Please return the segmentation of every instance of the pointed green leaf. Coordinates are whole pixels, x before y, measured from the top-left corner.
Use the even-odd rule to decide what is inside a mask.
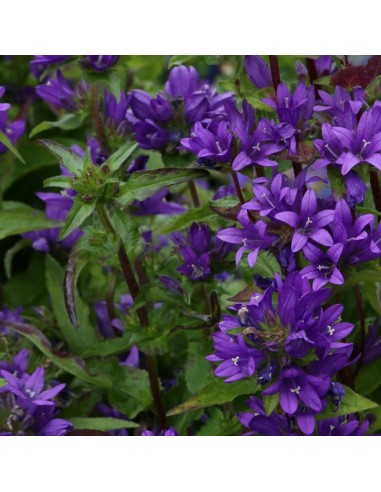
[[[12,263],[14,256],[20,251],[30,246],[30,241],[26,239],[21,239],[21,240],[17,242],[9,249],[7,251],[5,255],[4,262],[4,267],[7,278],[10,279],[12,275],[11,276]]]
[[[92,346],[99,342],[94,327],[88,320],[88,307],[77,295],[78,315],[77,328],[74,327],[69,318],[65,305],[65,301],[63,288],[64,282],[64,271],[60,264],[53,258],[49,255],[46,255],[45,262],[45,274],[46,284],[55,317],[61,332],[62,336],[73,352],[82,356],[85,351],[90,350]]]
[[[8,384],[8,382],[2,378],[0,378],[0,388]]]
[[[216,378],[198,393],[183,403],[170,410],[167,415],[170,416],[192,411],[202,408],[233,401],[237,397],[241,395],[249,395],[256,393],[259,387],[255,380],[251,379],[246,379],[230,383],[224,383],[220,378]]]
[[[139,427],[139,425],[131,421],[114,418],[104,417],[95,417],[93,418],[71,418],[70,420],[73,425],[74,429],[79,430],[93,430],[106,432],[109,431],[122,429],[129,428],[135,428]]]
[[[46,148],[61,161],[71,174],[78,176],[83,168],[83,158],[77,154],[72,150],[56,142],[46,139],[37,141],[41,144]]]
[[[149,171],[140,171],[133,173],[127,182],[121,186],[120,195],[116,200],[123,206],[127,205],[136,199],[139,200],[143,200],[151,196],[164,187],[174,185],[185,182],[192,179],[196,179],[207,178],[209,175],[208,171],[200,169],[166,168],[162,168]]]
[[[9,322],[3,319],[2,323],[9,328],[23,336],[39,349],[54,365],[86,382],[102,388],[111,388],[112,384],[109,378],[102,374],[91,376],[85,367],[84,361],[77,357],[56,355],[53,350],[49,341],[42,332],[33,326],[25,323],[21,323]]]
[[[54,176],[56,177],[51,177],[44,180],[44,187],[49,187],[68,188],[72,188],[73,179],[71,177],[67,176]]]
[[[73,130],[79,128],[83,123],[85,119],[85,115],[81,114],[67,114],[63,116],[63,117],[56,121],[44,121],[35,126],[31,132],[29,136],[31,138],[44,131],[48,130],[52,128],[59,128],[65,130]]]
[[[175,55],[170,58],[168,66],[169,69],[176,65],[189,64],[194,63],[194,62],[198,57],[194,55]]]
[[[271,415],[278,405],[280,396],[279,397],[279,393],[277,393],[273,395],[264,396],[263,398],[263,402],[266,414],[267,415]]]
[[[53,227],[59,227],[62,223],[48,219],[47,219],[44,213],[34,209],[24,204],[18,204],[14,201],[14,206],[9,209],[5,209],[6,202],[3,202],[3,208],[0,212],[0,239],[2,239],[9,236],[16,235],[35,230],[41,230]]]
[[[356,391],[364,395],[369,395],[378,388],[381,384],[381,380],[380,376],[381,372],[381,358],[370,363],[365,365],[361,368],[355,381],[355,387]]]
[[[110,172],[114,172],[118,170],[125,161],[130,157],[137,147],[139,145],[136,143],[127,142],[106,160],[102,167],[108,166]]]
[[[23,158],[19,152],[8,137],[1,131],[0,132],[0,143],[4,145],[12,154],[24,164],[25,164],[25,162]]]
[[[355,392],[348,387],[343,385],[345,390],[345,394],[338,410],[333,409],[328,407],[316,418],[320,419],[326,419],[358,412],[361,412],[378,406],[378,404],[370,400]]]
[[[63,239],[76,229],[81,226],[85,219],[91,215],[95,209],[95,203],[90,203],[86,204],[77,199],[75,199],[72,207],[62,228],[59,236],[59,240]]]

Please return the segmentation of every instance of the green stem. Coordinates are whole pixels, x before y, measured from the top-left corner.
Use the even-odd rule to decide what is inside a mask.
[[[100,149],[103,154],[110,155],[110,149],[106,137],[102,117],[100,113],[99,106],[99,92],[98,83],[93,83],[91,91],[91,103],[93,120],[96,134]]]
[[[118,250],[118,256],[120,265],[131,295],[135,302],[140,290],[140,288],[137,281],[126,249],[119,235],[113,226],[109,218],[106,210],[103,204],[99,203],[96,206],[96,210],[101,221],[106,231],[112,234],[120,243]],[[161,429],[166,429],[166,416],[160,393],[160,386],[155,356],[147,355],[146,360],[151,392],[154,404],[156,415]],[[137,309],[137,313],[141,327],[147,329],[149,326],[149,318],[146,306]]]
[[[188,186],[191,194],[193,204],[195,208],[199,208],[201,205],[196,185],[193,179],[188,182]]]

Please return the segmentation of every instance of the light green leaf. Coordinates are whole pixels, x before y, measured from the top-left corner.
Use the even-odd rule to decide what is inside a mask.
[[[70,420],[73,425],[74,429],[79,430],[93,430],[106,432],[109,431],[122,429],[129,428],[135,428],[139,427],[139,425],[131,421],[114,418],[105,417],[83,418],[79,418],[71,418]]]
[[[67,176],[54,176],[56,177],[47,178],[44,182],[44,187],[49,187],[68,188],[72,188],[73,182],[72,178]]]
[[[77,154],[72,150],[56,142],[46,139],[40,140],[37,142],[40,143],[46,148],[61,161],[71,174],[78,176],[83,168],[83,158]]]
[[[73,130],[79,128],[83,123],[86,117],[84,114],[67,114],[63,116],[63,117],[56,121],[44,121],[35,126],[31,132],[29,136],[31,138],[44,131],[48,130],[52,128],[59,128],[65,130]]]
[[[8,383],[5,379],[1,378],[0,379],[0,388],[8,384]]]
[[[102,166],[103,167],[107,166],[109,168],[110,172],[114,172],[118,170],[121,166],[134,152],[138,145],[137,143],[126,142],[126,143],[107,159]]]
[[[103,388],[111,388],[112,382],[104,374],[100,374],[93,376],[86,370],[84,362],[79,357],[63,356],[55,355],[49,341],[41,331],[31,325],[24,323],[15,323],[4,321],[2,321],[3,324],[26,338],[36,347],[55,365],[64,371],[65,371],[90,384]]]
[[[90,324],[88,318],[89,310],[87,305],[77,295],[78,313],[78,328],[74,327],[69,318],[65,305],[63,286],[64,282],[64,271],[58,262],[49,255],[46,255],[45,262],[45,276],[48,292],[52,303],[53,311],[62,335],[67,344],[73,352],[82,356],[83,352],[90,349],[94,344],[98,343],[98,339],[96,335],[95,327]]]
[[[9,249],[7,251],[5,255],[4,262],[4,267],[7,278],[10,279],[12,275],[11,272],[12,266],[12,262],[15,255],[20,251],[30,246],[30,241],[26,239],[21,239],[21,240],[17,242]]]
[[[0,143],[4,145],[12,154],[24,164],[25,164],[25,162],[23,158],[19,152],[6,135],[1,131],[0,132]]]
[[[263,397],[263,402],[266,414],[267,415],[271,415],[278,405],[280,397],[279,393],[277,393],[273,395],[268,395]]]
[[[182,230],[186,227],[188,227],[194,222],[201,222],[206,220],[215,215],[208,205],[204,205],[198,208],[193,208],[178,216],[172,218],[167,216],[164,223],[159,228],[157,232],[159,234],[167,234],[175,231]]]
[[[91,215],[95,209],[95,203],[90,203],[86,204],[77,199],[75,199],[72,207],[67,217],[64,225],[61,230],[59,237],[59,241],[66,237],[76,229],[80,227],[87,217]]]
[[[24,204],[18,204],[14,202],[14,206],[8,209],[4,206],[5,202],[3,202],[3,208],[0,212],[0,239],[10,236],[20,234],[34,230],[41,230],[53,227],[59,227],[61,223],[46,218],[45,214],[41,211],[35,210]]]
[[[347,415],[352,413],[361,412],[378,406],[378,404],[362,396],[354,391],[348,387],[343,385],[345,390],[345,394],[338,410],[333,409],[328,407],[316,418],[320,419],[325,419],[332,418],[343,415]]]
[[[253,394],[257,392],[259,387],[257,383],[252,379],[246,379],[230,383],[224,383],[220,378],[216,378],[198,393],[186,401],[172,409],[167,413],[168,417],[186,412],[197,410],[197,409],[211,406],[233,401],[237,396],[244,395]]]
[[[194,63],[197,59],[198,57],[194,55],[175,55],[170,58],[168,66],[169,69],[173,67],[173,66],[185,64],[190,64]]]
[[[151,196],[163,188],[169,186],[185,182],[191,179],[199,179],[208,177],[209,173],[205,170],[199,169],[165,168],[148,171],[140,171],[133,173],[127,182],[121,186],[120,195],[116,200],[123,206],[130,204],[134,199],[143,200]]]
[[[206,351],[201,340],[193,340],[188,342],[188,354],[185,369],[185,380],[189,391],[193,394],[201,390],[213,379],[211,365],[204,357],[209,354],[210,349]]]

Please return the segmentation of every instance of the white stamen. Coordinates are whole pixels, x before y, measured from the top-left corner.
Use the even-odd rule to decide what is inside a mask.
[[[313,224],[313,221],[309,218],[311,217],[307,217],[307,219],[305,227],[308,227],[309,224]]]
[[[248,314],[248,310],[246,306],[242,306],[238,311],[238,315],[242,323],[245,323]]]
[[[243,238],[242,241],[243,245],[246,246],[247,246],[247,243],[248,239],[247,238]]]
[[[216,144],[217,148],[220,153],[222,152],[222,149],[218,140],[217,139]]]
[[[330,270],[331,267],[323,265],[319,265],[316,267],[319,271],[324,270]]]
[[[366,141],[364,138],[362,141],[363,145],[362,150],[361,148],[360,154],[364,151],[367,146],[372,142],[370,141]]]
[[[256,145],[252,147],[252,150],[260,151],[260,145],[259,143],[257,144]]]
[[[34,398],[34,397],[36,394],[37,393],[29,389],[26,389],[25,392],[30,398]]]
[[[330,425],[329,428],[331,432],[335,429],[335,426],[334,425]]]
[[[275,206],[264,192],[261,196],[263,198],[269,203],[271,207],[275,208]]]
[[[236,366],[238,365],[238,362],[240,358],[241,357],[237,356],[233,358],[232,357],[232,361],[235,367]]]
[[[295,388],[292,388],[290,389],[291,393],[296,393],[294,394],[299,395],[300,391],[300,389],[301,389],[299,385]]]
[[[331,336],[335,333],[335,329],[329,325],[327,326],[327,330],[330,336]]]
[[[257,302],[261,299],[261,297],[258,293],[257,295],[253,296],[253,300]]]
[[[330,148],[329,144],[325,144],[325,147],[335,159],[338,159],[338,155]]]
[[[193,264],[191,265],[193,270],[192,275],[192,277],[197,279],[198,278],[202,277],[204,272],[202,267],[197,267],[197,266]]]

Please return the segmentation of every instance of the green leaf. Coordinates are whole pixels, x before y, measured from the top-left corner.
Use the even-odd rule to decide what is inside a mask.
[[[73,425],[74,429],[79,430],[94,430],[108,432],[106,431],[117,430],[127,428],[135,428],[139,427],[139,425],[131,421],[114,418],[104,417],[95,417],[93,418],[71,418],[70,420]]]
[[[79,357],[61,356],[55,355],[49,341],[41,331],[31,325],[24,323],[20,323],[10,322],[3,320],[3,324],[26,338],[36,347],[55,365],[64,371],[65,371],[90,384],[103,388],[109,389],[112,385],[111,381],[103,374],[93,376],[86,370],[84,362]]]
[[[48,178],[44,180],[44,187],[49,187],[68,188],[72,188],[73,184],[73,180],[71,177],[65,176],[53,176],[55,177]]]
[[[233,401],[237,397],[241,395],[255,394],[259,387],[253,379],[246,379],[230,383],[224,383],[220,378],[216,378],[198,393],[186,401],[169,411],[167,415],[171,416],[211,406]]]
[[[236,434],[241,430],[241,425],[236,417],[233,418],[226,415],[221,409],[216,407],[210,410],[210,415],[207,422],[196,435],[201,436],[231,436]]]
[[[354,391],[348,387],[343,385],[345,390],[345,394],[338,410],[328,407],[316,418],[321,419],[326,419],[358,412],[361,412],[378,406],[378,404],[362,396]]]
[[[59,241],[66,237],[76,229],[80,227],[87,217],[91,215],[95,209],[95,203],[84,203],[78,199],[74,199],[73,205],[67,217],[64,225],[61,230],[59,237]]]
[[[185,64],[190,64],[194,63],[197,59],[198,57],[194,55],[175,55],[170,58],[168,66],[169,69],[173,67],[173,66]]]
[[[136,343],[136,339],[133,338],[130,333],[125,333],[121,336],[113,339],[109,339],[96,343],[90,347],[83,353],[80,355],[84,358],[98,356],[107,357],[113,355],[117,355],[124,352],[128,350]]]
[[[267,252],[260,252],[257,259],[255,266],[251,269],[253,273],[258,274],[265,278],[273,278],[275,273],[281,273],[280,267],[278,262],[275,257]]]
[[[0,212],[0,239],[10,236],[20,234],[34,230],[41,230],[55,227],[59,227],[62,223],[48,219],[47,219],[44,213],[34,209],[24,204],[20,204],[14,203],[11,209],[7,210],[5,204],[7,203],[3,201],[3,208]]]
[[[210,350],[206,349],[203,345],[202,341],[199,339],[188,342],[188,354],[185,369],[185,378],[188,390],[193,394],[199,391],[203,388],[213,379],[211,367],[210,363],[204,358],[208,354]]]
[[[360,370],[355,382],[355,387],[356,391],[364,395],[369,395],[381,385],[381,380],[380,376],[381,372],[381,359],[377,360],[363,366]]]
[[[110,70],[107,74],[107,85],[111,93],[115,98],[117,103],[119,103],[122,89],[121,88],[121,81],[120,77],[116,71],[114,70]]]
[[[56,121],[43,121],[34,127],[29,136],[31,138],[44,131],[48,130],[52,128],[59,128],[63,130],[73,130],[79,128],[83,123],[85,121],[86,115],[82,114],[67,114],[63,116],[63,117]]]
[[[167,216],[165,222],[164,220],[164,225],[159,226],[157,233],[160,234],[167,234],[175,231],[182,230],[186,227],[188,227],[194,222],[200,222],[204,221],[214,215],[215,215],[208,205],[204,205],[198,208],[193,208],[178,216],[172,218]]]
[[[122,165],[134,152],[138,145],[137,143],[127,142],[121,147],[105,161],[102,167],[108,167],[111,173],[117,171]]]
[[[109,375],[113,382],[113,387],[109,395],[109,402],[131,418],[135,418],[136,415],[150,407],[152,403],[149,380],[147,371],[131,367],[123,367],[119,366]]]
[[[71,174],[78,176],[83,168],[83,158],[77,154],[72,150],[56,142],[46,139],[37,141],[41,144],[46,148],[61,161]]]
[[[19,152],[6,135],[1,131],[0,132],[0,143],[4,145],[12,154],[24,164],[25,164],[25,162],[23,158]]]
[[[375,265],[371,270],[369,267],[360,270],[352,269],[349,275],[345,278],[345,282],[343,285],[339,286],[339,290],[342,291],[349,289],[360,283],[372,283],[381,281],[381,268]]]
[[[370,430],[370,432],[371,436],[374,432],[379,431],[380,431],[381,427],[381,406],[376,407],[378,408],[373,408],[371,412],[371,414],[375,415],[376,419],[374,423],[371,425]]]
[[[209,173],[205,170],[199,169],[163,168],[149,171],[140,171],[133,173],[127,182],[121,186],[120,195],[116,200],[123,206],[130,204],[134,199],[143,200],[151,196],[164,187],[173,185],[185,182],[191,179],[197,179],[209,177]]]
[[[8,384],[8,383],[5,379],[1,378],[0,379],[0,388]]]
[[[64,271],[58,262],[49,255],[46,255],[45,262],[45,274],[47,289],[51,300],[53,311],[62,335],[64,339],[74,353],[81,355],[98,342],[95,329],[88,321],[88,314],[89,309],[77,295],[78,313],[78,328],[74,327],[69,318],[65,305],[63,286],[64,282]]]
[[[280,396],[279,397],[279,393],[277,393],[273,395],[268,395],[263,397],[263,402],[266,415],[271,415],[278,405]]]
[[[10,279],[12,275],[11,272],[12,266],[12,262],[15,255],[20,251],[30,246],[30,241],[26,239],[21,239],[21,240],[17,242],[9,249],[7,251],[5,255],[4,262],[4,267],[7,278]]]
[[[75,328],[79,327],[77,316],[76,303],[77,291],[76,287],[79,276],[82,270],[90,261],[90,256],[86,251],[78,250],[75,245],[70,254],[68,262],[66,267],[63,284],[64,295],[66,310],[69,316],[71,322]]]

